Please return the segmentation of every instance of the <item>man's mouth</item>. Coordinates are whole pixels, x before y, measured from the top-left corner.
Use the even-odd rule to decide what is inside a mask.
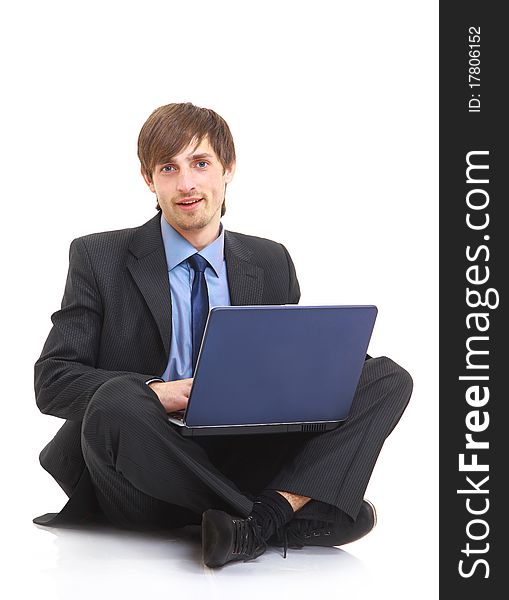
[[[192,197],[194,198],[187,198],[179,202],[177,202],[178,205],[184,208],[190,208],[197,205],[198,204],[204,199],[202,198]]]

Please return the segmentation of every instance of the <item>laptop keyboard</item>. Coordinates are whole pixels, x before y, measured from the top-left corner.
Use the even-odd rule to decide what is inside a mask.
[[[182,410],[171,413],[170,412],[168,416],[174,419],[182,422],[184,417],[185,411],[183,408]]]

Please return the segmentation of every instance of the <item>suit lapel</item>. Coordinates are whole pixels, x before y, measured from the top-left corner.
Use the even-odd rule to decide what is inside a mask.
[[[239,238],[233,232],[225,231],[225,245],[224,249],[226,262],[231,305],[257,305],[262,303],[264,277],[264,273],[263,269],[251,263],[252,251],[245,246]]]
[[[160,227],[160,213],[138,229],[131,242],[129,248],[131,254],[128,256],[127,267],[144,298],[157,324],[167,357],[169,355],[172,323],[171,316],[171,300],[166,260]]]
[[[166,260],[160,227],[160,213],[139,228],[130,243],[127,267],[144,298],[150,311],[154,318],[159,330],[167,357],[170,349],[172,320],[171,315],[171,299]],[[263,269],[251,263],[252,252],[234,233],[225,231],[225,245],[224,250],[227,269],[231,305],[257,305],[262,303],[264,276]]]

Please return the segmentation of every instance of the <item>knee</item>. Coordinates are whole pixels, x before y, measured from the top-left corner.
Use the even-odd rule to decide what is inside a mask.
[[[385,378],[391,390],[391,396],[396,399],[398,399],[404,408],[406,406],[411,396],[413,388],[413,380],[409,372],[391,359],[387,357],[381,357],[382,365],[385,370]]]
[[[378,391],[376,395],[379,399],[394,406],[396,410],[401,410],[405,408],[411,396],[413,385],[413,381],[411,376],[408,371],[386,356],[382,356],[366,361],[366,382],[375,386]]]
[[[153,410],[152,391],[142,382],[128,374],[111,378],[97,389],[90,400],[84,416],[84,427],[91,422],[99,420],[103,423],[112,423],[116,424],[142,418],[147,410]]]
[[[388,357],[381,357],[381,360],[384,361],[389,375],[397,386],[407,391],[411,392],[413,388],[413,380],[409,372]]]

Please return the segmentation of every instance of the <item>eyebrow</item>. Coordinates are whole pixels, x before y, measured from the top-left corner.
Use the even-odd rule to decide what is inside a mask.
[[[208,153],[203,152],[205,153],[199,153],[190,155],[186,157],[186,160],[194,161],[195,160],[210,159],[214,159],[214,156]],[[171,164],[174,162],[175,158],[173,156],[169,161],[160,164],[166,165]]]
[[[198,154],[194,154],[189,157],[192,160],[207,158],[212,159],[213,157],[213,156],[207,153],[200,153]]]

